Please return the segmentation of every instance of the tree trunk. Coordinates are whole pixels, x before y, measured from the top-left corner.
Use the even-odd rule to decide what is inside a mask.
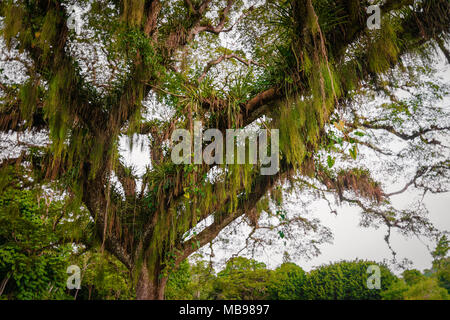
[[[136,289],[136,296],[137,300],[164,300],[164,294],[167,281],[167,277],[160,278],[161,268],[155,268],[155,272],[153,274],[149,274],[148,269],[145,263],[144,263],[141,270],[137,284]]]

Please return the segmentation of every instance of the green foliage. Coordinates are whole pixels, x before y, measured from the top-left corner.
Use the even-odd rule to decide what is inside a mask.
[[[449,290],[450,284],[450,258],[446,257],[448,250],[448,242],[445,235],[440,238],[432,255],[434,258],[432,270],[427,270],[423,273],[415,269],[409,270],[405,270],[402,275],[403,279],[399,279],[396,281],[386,290],[382,294],[383,299],[388,300],[450,300]]]
[[[377,300],[381,298],[380,292],[386,290],[394,282],[396,278],[386,266],[369,261],[356,260],[354,261],[344,261],[319,267],[308,274],[304,287],[305,299],[312,300]],[[370,275],[367,272],[369,265],[379,265],[381,273],[381,290],[373,289],[368,289],[367,284],[367,280]]]
[[[197,260],[193,266],[184,261],[178,270],[170,277],[166,294],[166,298],[173,299],[225,299],[246,300],[251,299],[296,300],[371,300],[440,299],[444,300],[449,298],[445,291],[445,285],[448,281],[439,282],[438,271],[431,277],[426,276],[414,269],[404,271],[401,278],[397,278],[384,264],[380,264],[370,261],[343,261],[318,267],[307,273],[294,263],[286,262],[274,270],[267,270],[264,264],[251,259],[236,257],[228,262],[224,268],[215,276],[213,271],[209,267],[207,261]],[[381,273],[381,289],[367,289],[367,280],[370,275],[366,269],[371,265],[379,265]]]
[[[60,214],[61,207],[58,201],[53,202],[46,207],[43,199],[38,202],[39,190],[26,188],[27,177],[23,178],[11,166],[1,170],[2,188],[0,195],[0,257],[0,279],[6,282],[6,286],[3,294],[10,299],[63,299],[68,297],[64,291],[66,278],[65,269],[67,265],[67,259],[71,251],[71,246],[60,244],[60,234],[54,232],[53,224]]]
[[[450,258],[445,259],[439,263],[439,266],[435,274],[436,279],[437,278],[439,285],[447,290],[450,295]]]
[[[224,270],[219,272],[213,284],[214,295],[212,299],[223,300],[251,300],[264,299],[268,297],[267,284],[270,278],[270,271],[266,269],[265,264],[256,261],[252,259],[247,259],[242,257],[238,257],[229,260]]]
[[[403,278],[407,285],[411,286],[416,284],[421,281],[425,278],[420,271],[416,269],[411,269],[413,270],[405,270],[402,275]]]
[[[434,264],[439,264],[447,255],[448,254],[450,241],[448,240],[446,235],[445,235],[440,238],[438,243],[435,249],[432,253],[432,255],[434,259]]]
[[[439,286],[440,286],[446,289],[449,294],[450,292],[450,257],[448,257],[449,243],[446,235],[443,235],[439,240],[434,251],[432,253],[433,259],[434,257],[433,264],[433,270],[431,270],[431,276],[436,278],[438,282]]]
[[[302,269],[302,268],[293,263],[288,262],[283,264],[272,272],[270,278],[268,285],[268,290],[269,294],[268,298],[272,300],[299,300],[304,299],[304,288],[303,288],[306,278],[306,273]]]
[[[265,265],[254,260],[238,257],[229,261],[223,270],[216,275],[210,270],[206,261],[198,260],[195,265],[189,265],[185,261],[179,270],[170,278],[166,297],[173,299],[225,299],[246,300],[251,299],[296,300],[374,300],[435,299],[448,299],[444,288],[439,286],[437,278],[426,277],[416,270],[407,270],[403,275],[408,279],[409,284],[402,278],[398,278],[384,265],[369,261],[343,261],[321,266],[306,273],[296,264],[289,262],[284,263],[274,270],[267,270]],[[366,269],[371,265],[378,265],[381,270],[381,289],[367,289],[367,279],[370,275]]]
[[[73,255],[70,259],[70,263],[79,266],[81,270],[81,289],[76,294],[76,300],[127,300],[135,298],[135,293],[133,289],[131,275],[124,265],[113,256],[106,252],[102,252],[92,249],[80,255]],[[74,289],[70,294],[75,295]]]
[[[381,298],[384,300],[404,300],[404,296],[406,292],[407,292],[409,288],[405,281],[402,279],[398,279],[392,283],[390,287],[385,290],[381,292]]]
[[[216,276],[214,271],[208,261],[201,260],[197,260],[191,267],[191,281],[189,286],[189,290],[193,299],[211,299],[213,292],[213,287],[215,276]]]
[[[171,273],[169,277],[165,294],[165,299],[172,299],[176,300],[181,299],[191,299],[206,300],[211,299],[213,292],[213,285],[215,278],[214,270],[210,268],[209,263],[198,258],[192,265],[186,260],[181,263],[178,269]]]
[[[110,255],[97,253],[94,248],[86,252],[85,244],[95,244],[91,231],[91,224],[87,212],[77,203],[53,194],[46,194],[44,189],[32,183],[34,177],[30,176],[26,170],[19,166],[15,167],[9,166],[1,169],[0,182],[0,258],[0,284],[6,284],[1,296],[10,299],[73,299],[75,295],[77,299],[129,299],[134,297],[130,276],[123,264]],[[78,265],[81,270],[81,290],[66,291],[66,283],[68,276],[66,270],[69,265]],[[85,245],[78,245],[82,240]]]
[[[191,281],[192,276],[190,270],[190,265],[187,260],[184,260],[179,266],[176,270],[169,274],[169,279],[167,285],[165,294],[165,298],[171,300],[186,299],[186,297],[190,295],[189,285]]]
[[[418,282],[410,287],[403,295],[405,300],[449,300],[450,296],[447,291],[447,290],[439,286],[438,280],[434,278],[430,278]]]

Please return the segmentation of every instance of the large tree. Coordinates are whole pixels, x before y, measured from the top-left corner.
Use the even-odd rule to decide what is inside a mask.
[[[107,0],[99,1],[7,0],[0,3],[4,62],[19,63],[20,67],[11,78],[11,69],[2,66],[0,130],[10,135],[17,131],[17,139],[9,139],[20,148],[20,154],[3,157],[3,164],[20,163],[33,168],[40,183],[56,179],[64,190],[88,209],[102,246],[118,258],[133,274],[138,299],[162,299],[169,272],[191,254],[210,242],[226,227],[243,216],[254,229],[273,229],[258,222],[261,212],[284,207],[278,194],[288,180],[294,187],[313,188],[317,193],[334,192],[339,199],[361,207],[365,224],[383,224],[406,232],[429,233],[433,230],[420,209],[396,210],[388,200],[398,192],[387,194],[366,169],[348,166],[338,170],[334,163],[337,155],[357,157],[358,144],[386,156],[390,153],[364,137],[367,132],[383,130],[411,144],[411,153],[394,156],[407,158],[433,149],[434,158],[417,166],[411,179],[399,193],[411,186],[431,192],[444,192],[448,179],[449,160],[442,153],[445,147],[434,134],[448,131],[449,127],[442,110],[433,107],[432,98],[414,94],[406,100],[395,97],[395,90],[429,85],[434,100],[442,96],[439,85],[418,78],[428,73],[433,48],[438,48],[450,59],[446,45],[450,27],[450,3],[446,0],[410,1],[379,1],[382,17],[381,29],[367,29],[369,1],[343,0],[275,0],[269,1],[213,0]],[[275,175],[260,175],[260,165],[175,165],[171,160],[171,135],[174,129],[185,128],[193,132],[194,121],[202,121],[204,129],[269,128],[280,129],[280,171]],[[148,136],[151,164],[141,177],[125,164],[119,152],[119,138],[127,134],[132,142],[135,134]],[[356,108],[359,98],[379,94],[391,100],[380,109]],[[287,218],[282,209],[276,211],[281,226],[316,227],[299,216]],[[30,135],[34,137],[43,136],[44,144],[36,145],[18,139]],[[213,219],[208,226],[186,237],[204,219]],[[72,5],[84,16],[76,20],[69,10]],[[420,65],[413,59],[422,58]]]

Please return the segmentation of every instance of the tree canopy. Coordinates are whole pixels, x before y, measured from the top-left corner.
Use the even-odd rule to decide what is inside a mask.
[[[244,248],[267,245],[275,238],[299,240],[298,248],[318,253],[318,243],[330,240],[329,232],[298,212],[287,211],[288,195],[308,194],[329,200],[333,194],[337,203],[347,203],[361,208],[362,226],[387,226],[389,233],[395,228],[407,235],[439,236],[438,230],[427,220],[427,211],[421,201],[406,209],[396,208],[390,199],[412,187],[422,192],[440,193],[448,191],[450,164],[445,139],[450,127],[448,111],[438,105],[449,90],[437,77],[432,61],[441,53],[450,62],[447,46],[450,28],[449,0],[395,0],[375,1],[382,13],[381,28],[373,30],[367,27],[369,1],[343,0],[103,0],[99,1],[79,0],[7,0],[0,2],[2,63],[0,67],[0,130],[2,134],[2,176],[12,177],[17,173],[28,181],[17,186],[9,177],[2,184],[0,201],[5,203],[0,212],[32,235],[20,248],[11,239],[11,230],[2,227],[0,254],[29,252],[33,264],[59,263],[49,256],[35,256],[33,240],[40,239],[40,249],[64,250],[64,245],[42,235],[41,229],[65,227],[64,242],[110,252],[130,274],[138,299],[162,299],[170,274],[189,256],[209,243],[236,221],[244,221],[252,230]],[[260,175],[260,164],[175,164],[171,161],[172,133],[181,127],[193,133],[195,121],[201,121],[204,129],[215,128],[224,133],[229,129],[260,130],[266,128],[279,130],[279,172],[274,175]],[[127,137],[131,148],[139,135],[148,147],[151,163],[142,174],[126,163],[120,151],[121,138]],[[69,207],[53,201],[42,218],[42,207],[30,202],[37,187],[58,191]],[[407,176],[407,181],[398,191],[386,192],[383,177]],[[378,155],[381,170],[360,162],[361,149]],[[401,151],[394,150],[380,133],[403,143]],[[258,280],[266,277],[262,271],[249,294],[259,293]],[[301,243],[305,232],[318,234],[313,240]],[[42,279],[57,281],[58,275],[44,274]],[[301,279],[301,272],[292,270]]]

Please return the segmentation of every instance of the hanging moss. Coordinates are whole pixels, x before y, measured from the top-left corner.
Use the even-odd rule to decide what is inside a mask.
[[[5,12],[4,16],[5,16],[3,32],[2,32],[8,48],[11,48],[11,42],[12,38],[16,36],[19,32],[23,32],[23,27],[22,23],[25,15],[23,8],[20,6],[15,5],[12,1],[8,1],[8,4],[6,5]]]
[[[360,168],[353,168],[346,170],[341,170],[334,175],[328,174],[321,172],[320,177],[325,185],[331,189],[337,190],[337,191],[342,197],[342,192],[348,190],[354,192],[359,196],[381,204],[384,199],[384,194],[380,184],[373,180],[368,170]]]
[[[378,29],[375,36],[370,41],[367,46],[369,48],[368,53],[368,60],[369,70],[377,74],[381,74],[387,71],[397,60],[400,51],[398,45],[397,33],[400,31],[400,27],[395,25],[393,21],[385,21],[379,31]]]
[[[123,3],[122,19],[132,26],[139,26],[142,22],[143,15],[144,11],[145,1],[143,0],[124,0]]]
[[[20,90],[21,112],[21,117],[27,122],[27,126],[31,128],[32,124],[33,116],[36,110],[39,99],[39,89],[35,80],[30,79],[23,85]]]
[[[42,59],[46,59],[49,53],[52,49],[54,50],[56,49],[51,46],[55,44],[55,40],[58,35],[58,24],[62,23],[62,18],[56,10],[51,9],[46,13],[40,33],[38,38],[39,42],[38,41],[39,46],[43,51]]]

